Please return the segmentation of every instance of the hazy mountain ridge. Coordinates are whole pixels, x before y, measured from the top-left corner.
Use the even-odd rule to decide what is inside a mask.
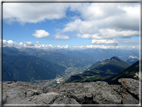
[[[127,60],[128,59],[130,55],[135,56],[137,56],[139,59],[139,50],[135,50],[134,48],[134,50],[130,50],[116,49],[83,49],[85,50],[81,50],[79,51],[83,52],[87,54],[91,54],[90,55],[94,56],[95,59],[101,61],[102,61],[109,58],[113,56],[117,56],[121,59],[123,60]]]
[[[35,49],[28,48],[20,49],[18,50],[17,48],[5,47],[3,49],[3,53],[6,53],[11,54],[10,50],[11,52],[11,50],[16,52],[14,53],[15,55],[20,54],[33,56],[38,57],[51,62],[59,65],[62,66],[67,67],[65,68],[72,67],[78,67],[78,66],[82,67],[88,64],[92,64],[95,61],[93,57],[87,54],[81,53],[81,51],[78,55],[77,53],[78,51],[61,50],[51,50]],[[88,58],[84,58],[86,57],[88,56]]]

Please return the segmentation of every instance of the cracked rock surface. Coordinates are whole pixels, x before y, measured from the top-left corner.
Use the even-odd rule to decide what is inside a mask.
[[[118,80],[123,85],[109,85],[107,82],[103,81],[92,82],[80,83],[70,83],[60,84],[55,88],[48,87],[39,85],[35,85],[31,83],[25,82],[16,81],[18,82],[6,81],[4,81],[3,84],[3,101],[2,99],[3,104],[41,104],[45,105],[50,104],[50,106],[53,106],[55,104],[75,104],[79,105],[84,104],[138,104],[139,102],[139,90],[138,85],[139,87],[139,82],[136,80],[128,78],[123,78]]]

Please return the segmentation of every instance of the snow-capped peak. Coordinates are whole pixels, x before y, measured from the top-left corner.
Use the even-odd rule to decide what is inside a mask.
[[[129,58],[134,59],[139,59],[137,58],[139,57],[135,56],[130,55]]]

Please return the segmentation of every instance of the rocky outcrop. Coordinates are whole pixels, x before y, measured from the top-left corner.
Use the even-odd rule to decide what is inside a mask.
[[[139,82],[137,80],[131,79],[122,78],[122,79],[117,80],[122,84],[122,86],[126,89],[127,89],[128,92],[136,96],[138,100],[139,98],[139,90],[140,86],[139,88]]]
[[[21,82],[3,82],[3,104],[43,104],[41,105],[47,104],[45,105],[50,104],[50,106],[54,106],[56,104],[74,104],[82,106],[80,105],[83,104],[138,104],[139,102],[139,90],[138,85],[139,87],[139,82],[136,80],[128,78],[129,79],[124,78],[126,79],[119,79],[119,82],[123,85],[110,85],[106,82],[105,81],[101,81],[85,83],[67,83],[58,85],[56,88],[53,88],[39,85],[35,85],[31,83]]]
[[[82,83],[73,83],[63,84],[59,85],[56,89],[56,92],[61,93],[66,93],[69,98],[73,98],[78,102],[81,104],[108,104],[112,103],[110,104],[121,104],[121,100],[122,100],[120,95],[110,87],[110,85],[106,82],[96,81],[98,82]]]
[[[122,85],[125,90],[125,93],[123,95],[123,103],[126,104],[124,103],[132,104],[139,103],[139,98],[140,100],[139,93],[139,87],[140,89],[139,85],[139,81],[134,79],[126,78],[122,78],[118,80]]]

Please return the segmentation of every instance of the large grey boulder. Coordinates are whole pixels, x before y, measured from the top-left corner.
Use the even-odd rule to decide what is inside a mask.
[[[139,104],[139,100],[138,100],[130,94],[126,92],[126,93],[121,94],[123,95],[122,103],[125,104]]]
[[[124,88],[128,90],[128,92],[136,96],[137,99],[139,99],[139,81],[134,79],[128,78],[122,78],[118,80],[122,85]]]
[[[23,82],[17,81],[18,82],[10,81],[6,81],[8,82],[3,82],[3,101],[2,99],[3,104],[21,104],[22,100],[26,99],[27,98],[35,95],[38,94],[38,90],[42,90],[43,87],[27,82]]]
[[[3,103],[12,104],[20,104],[18,103],[22,101],[20,100],[23,100],[26,96],[25,92],[26,93],[25,91],[26,90],[21,87],[16,87],[18,88],[14,88],[9,90],[5,93],[3,95]]]
[[[53,103],[54,99],[56,99],[59,94],[57,93],[52,92],[48,93],[44,93],[39,95],[35,95],[31,97],[28,97],[21,101],[20,104],[40,104],[44,105],[51,104]]]
[[[80,103],[81,104],[90,104],[88,103],[93,104],[121,104],[122,97],[114,90],[113,89],[107,82],[99,81],[95,82],[85,83],[68,83],[59,85],[56,89],[57,92],[60,93],[67,93],[69,97],[76,99],[76,101]]]

